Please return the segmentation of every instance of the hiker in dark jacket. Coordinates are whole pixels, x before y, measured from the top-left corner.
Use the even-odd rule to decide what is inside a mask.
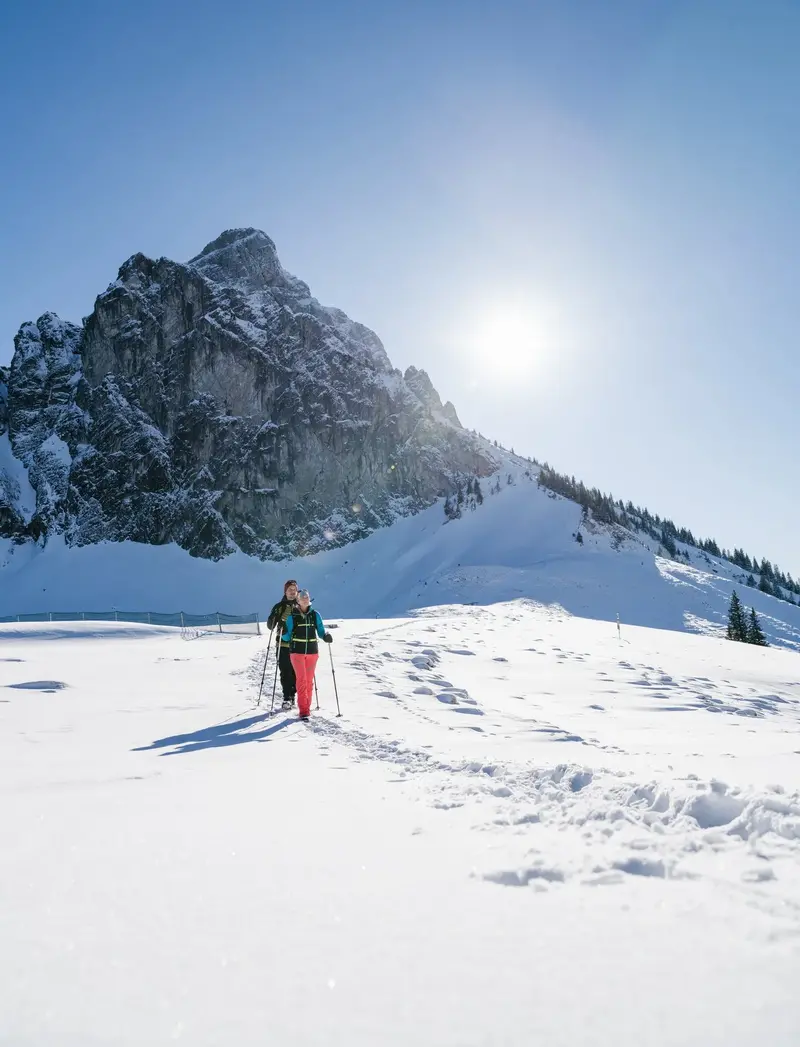
[[[283,708],[289,708],[294,704],[296,692],[296,678],[290,655],[290,650],[288,642],[283,642],[282,637],[287,619],[296,608],[296,604],[298,589],[296,580],[291,579],[285,583],[283,599],[274,605],[267,619],[267,625],[270,630],[276,629],[276,651],[281,680],[281,684],[283,696]]]
[[[300,719],[308,720],[310,712],[315,670],[319,655],[317,638],[331,644],[333,639],[330,633],[325,630],[323,621],[318,612],[311,607],[311,599],[307,590],[299,590],[297,597],[297,607],[286,619],[286,626],[282,641],[289,644],[291,661],[296,675],[298,711]]]

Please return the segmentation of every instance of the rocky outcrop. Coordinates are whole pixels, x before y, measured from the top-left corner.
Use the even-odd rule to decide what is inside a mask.
[[[8,425],[14,454],[26,467],[36,494],[35,532],[45,535],[62,531],[72,543],[127,539],[155,543],[176,542],[196,555],[217,558],[238,548],[266,559],[306,553],[357,538],[401,515],[416,511],[451,490],[457,477],[488,474],[496,468],[489,445],[461,427],[452,404],[442,404],[426,373],[410,367],[404,376],[393,368],[378,336],[340,311],[320,306],[304,283],[282,270],[273,242],[259,230],[227,230],[187,264],[133,255],[80,329],[49,314],[21,328],[8,378]]]
[[[26,530],[34,537],[63,530],[67,522],[66,504],[69,492],[72,458],[85,436],[86,420],[75,400],[82,374],[79,347],[82,333],[80,327],[61,321],[55,314],[46,313],[35,323],[24,324],[15,339],[15,351],[8,374],[7,391],[7,416],[8,434],[13,455],[26,468],[28,479],[35,492],[35,510]]]
[[[20,511],[21,492],[19,483],[15,473],[13,457],[8,436],[8,368],[0,367],[0,535],[23,535],[26,523]]]
[[[423,404],[436,414],[461,429],[461,424],[454,406],[449,400],[443,405],[428,375],[424,370],[419,370],[413,366],[409,366],[404,375],[404,379],[409,388]]]

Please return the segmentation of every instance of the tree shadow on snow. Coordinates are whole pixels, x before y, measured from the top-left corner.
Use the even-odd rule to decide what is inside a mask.
[[[260,730],[250,730],[250,728],[271,718],[269,712],[234,721],[221,723],[190,733],[157,739],[147,746],[135,747],[132,751],[138,752],[170,747],[175,747],[169,752],[161,753],[162,756],[190,753],[211,748],[265,741],[277,732],[295,722],[296,718],[290,716]]]

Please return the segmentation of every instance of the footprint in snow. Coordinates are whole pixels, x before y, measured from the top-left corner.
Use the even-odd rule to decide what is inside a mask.
[[[425,670],[434,668],[437,660],[424,655],[418,655],[411,659],[413,665],[418,669]]]
[[[613,863],[613,868],[630,875],[664,878],[667,876],[667,870],[664,862],[660,859],[648,859],[636,857],[631,858],[619,861]]]
[[[503,886],[524,887],[532,884],[536,881],[553,882],[565,882],[565,873],[560,869],[537,866],[528,868],[505,870],[483,874],[483,880]]]

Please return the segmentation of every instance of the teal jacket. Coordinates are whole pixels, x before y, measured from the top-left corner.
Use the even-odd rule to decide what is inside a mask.
[[[304,654],[318,654],[317,636],[321,639],[326,635],[323,620],[316,610],[310,608],[305,614],[298,609],[287,617],[284,634],[281,638],[281,644],[288,644],[291,653]]]

